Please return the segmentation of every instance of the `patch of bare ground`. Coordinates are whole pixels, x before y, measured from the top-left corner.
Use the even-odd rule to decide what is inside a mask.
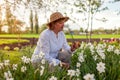
[[[20,38],[22,39],[26,39],[30,41],[28,42],[19,43],[9,44],[4,44],[0,45],[0,49],[4,49],[5,46],[9,46],[10,48],[10,50],[12,50],[16,47],[19,47],[20,50],[22,47],[29,46],[33,46],[37,44],[38,38]],[[90,39],[92,40],[86,39],[67,39],[68,43],[69,42],[79,41],[81,44],[82,40],[84,42],[88,42],[86,43],[91,42],[92,43],[96,41],[97,43],[101,40],[99,39]],[[19,39],[17,38],[8,38],[2,37],[4,38],[0,37],[0,39]],[[105,39],[101,39],[104,40],[109,41],[111,39],[107,38],[103,38]],[[120,43],[120,39],[116,38],[118,39],[116,39],[118,43]]]

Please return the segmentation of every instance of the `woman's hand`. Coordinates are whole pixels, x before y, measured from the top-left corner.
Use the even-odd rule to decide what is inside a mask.
[[[72,43],[71,46],[71,51],[75,51],[76,49],[80,47],[80,42],[76,41]]]
[[[60,66],[66,69],[69,69],[70,67],[69,63],[61,62],[60,61]]]

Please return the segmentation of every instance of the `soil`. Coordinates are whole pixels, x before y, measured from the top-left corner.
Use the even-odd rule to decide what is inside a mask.
[[[5,46],[9,46],[10,48],[10,50],[12,50],[16,47],[19,47],[20,50],[22,47],[29,46],[33,47],[33,46],[37,44],[38,38],[20,38],[22,39],[26,39],[30,41],[28,42],[20,43],[8,44],[4,44],[0,45],[0,49],[4,49]],[[90,42],[88,41],[90,40],[82,39],[67,39],[68,43],[69,42],[79,41],[81,44],[82,41],[86,42]],[[90,43],[91,42],[92,44],[94,41],[99,42],[101,40],[99,39],[91,39]],[[2,37],[4,38],[0,37],[0,39],[18,39],[16,38],[8,38]],[[105,38],[102,40],[109,40],[111,39]],[[120,39],[116,39],[119,43],[120,43]]]
[[[36,45],[38,39],[36,38],[20,38],[22,39],[26,39],[30,41],[28,42],[19,43],[9,44],[4,44],[0,45],[0,49],[4,49],[5,46],[9,46],[10,48],[10,50],[14,50],[15,47],[19,47],[20,50],[22,47],[28,46],[32,46]],[[1,39],[18,39],[16,38],[0,38]]]

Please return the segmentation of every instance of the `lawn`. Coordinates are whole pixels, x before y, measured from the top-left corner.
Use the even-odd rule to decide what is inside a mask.
[[[20,58],[22,55],[20,51],[10,51],[4,50],[0,50],[0,62],[4,60],[10,60],[10,63],[19,63],[21,59]]]
[[[32,37],[37,38],[39,37],[39,34],[19,34],[21,35],[17,34],[0,34],[0,37],[12,37],[16,38],[16,37],[29,38],[34,38]]]
[[[99,34],[101,35],[94,34],[94,36],[93,34],[91,38],[120,38],[120,35],[107,34]],[[86,38],[86,35],[73,35],[73,38]],[[66,38],[72,38],[72,35],[66,35]]]
[[[15,34],[0,34],[0,37],[19,37],[19,36],[23,38],[38,38],[39,36],[39,34],[19,34],[21,35]],[[96,34],[92,35],[92,38],[120,38],[120,35],[116,34],[101,34],[97,35]],[[73,38],[86,38],[86,35],[73,35]],[[72,35],[66,35],[66,38],[72,38]]]
[[[18,43],[19,42],[20,43],[25,42],[29,42],[29,40],[23,39],[18,39],[20,40],[16,39],[0,39],[0,45],[3,44],[9,44]]]
[[[17,51],[12,50],[14,51],[6,50],[0,50],[0,62],[4,60],[10,60],[10,63],[17,63],[21,62],[21,58],[22,56],[26,56],[31,57],[32,53],[33,55],[33,51],[35,47],[36,46],[32,47],[28,46],[29,47],[24,47],[21,49]]]

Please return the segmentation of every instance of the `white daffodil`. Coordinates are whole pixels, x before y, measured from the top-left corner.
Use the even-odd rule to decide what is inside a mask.
[[[43,64],[45,64],[45,59],[42,59],[41,62]]]
[[[57,80],[57,78],[53,76],[48,80]]]
[[[106,48],[107,44],[105,43],[103,43],[103,48]]]
[[[103,49],[98,49],[100,48],[96,49],[97,53],[104,53],[106,51]]]
[[[77,78],[76,80],[82,80],[78,78]]]
[[[105,55],[104,52],[106,51],[99,49],[97,49],[97,52],[99,56],[103,59],[105,59]]]
[[[82,41],[80,48],[81,49],[83,49],[85,45],[84,41],[83,43]]]
[[[94,55],[93,58],[95,61],[99,58],[98,57],[97,55]]]
[[[41,66],[40,75],[41,77],[43,75],[44,71],[45,67],[44,69],[44,66]]]
[[[102,50],[106,47],[102,44],[98,44],[96,47],[97,50]]]
[[[84,62],[84,58],[83,53],[80,53],[78,59],[81,63]]]
[[[14,80],[14,77],[13,79],[12,75],[10,71],[6,72],[4,72],[4,76],[6,79],[7,80]]]
[[[10,64],[10,62],[9,64],[10,60],[4,60],[4,65],[7,66]]]
[[[0,68],[1,70],[4,66],[4,63],[0,63]]]
[[[39,55],[34,55],[33,58],[35,59],[39,59]]]
[[[81,64],[77,62],[76,67],[80,67],[81,65]]]
[[[114,53],[118,55],[120,54],[120,50],[119,49],[115,49]]]
[[[68,70],[68,71],[67,75],[72,76],[70,77],[75,76],[76,72],[75,70]]]
[[[79,76],[80,74],[80,70],[78,69],[77,68],[75,74],[76,72],[76,76]]]
[[[91,74],[90,73],[86,74],[83,78],[86,80],[95,80],[94,75],[95,74]]]
[[[28,64],[32,61],[31,60],[30,58],[26,58],[26,64]]]
[[[95,52],[93,44],[92,46],[91,44],[90,49],[92,56],[94,53]]]
[[[100,73],[105,72],[105,63],[99,62],[98,64],[97,62],[97,67],[96,68],[99,72]]]
[[[25,72],[27,70],[26,66],[22,66],[21,68],[21,72]]]
[[[81,49],[83,49],[85,45],[84,42],[82,42],[80,48]]]
[[[91,44],[90,42],[85,46],[88,47],[92,46],[92,42]]]
[[[8,80],[14,80],[14,78],[7,78],[9,79],[5,79]]]
[[[109,52],[114,51],[114,46],[110,45],[109,45],[107,51]]]
[[[78,59],[81,63],[84,62],[84,57],[83,56],[79,56]]]
[[[24,56],[20,59],[22,59],[22,62],[27,64],[31,62],[31,59],[26,57],[27,56]]]
[[[44,55],[46,55],[42,52],[40,52],[39,55],[38,55],[40,59],[44,58]]]
[[[105,59],[105,54],[103,53],[98,53],[99,56],[103,59]]]
[[[53,66],[57,66],[57,64],[55,60],[53,58],[52,62]]]
[[[17,70],[17,66],[19,66],[17,64],[13,64],[13,66],[12,64],[13,70]]]

